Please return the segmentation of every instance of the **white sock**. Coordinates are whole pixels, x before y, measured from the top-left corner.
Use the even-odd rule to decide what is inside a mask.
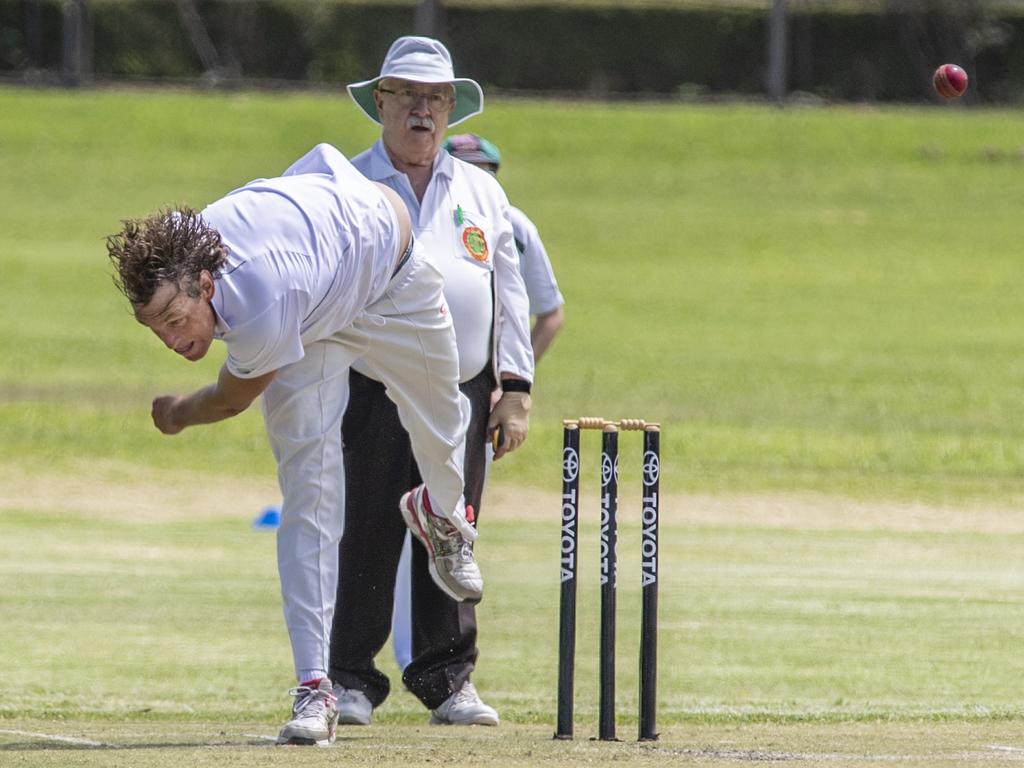
[[[320,680],[328,677],[326,671],[318,669],[302,669],[304,670],[299,670],[298,679],[300,685],[304,685],[311,682]]]

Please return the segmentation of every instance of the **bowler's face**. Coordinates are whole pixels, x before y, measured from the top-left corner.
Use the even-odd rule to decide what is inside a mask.
[[[449,83],[418,83],[400,80],[386,80],[373,92],[382,124],[382,139],[390,154],[401,163],[411,165],[431,165],[439,150],[448,127],[449,117],[455,106],[453,86]],[[438,99],[448,101],[444,106],[438,106]]]
[[[168,348],[191,361],[197,361],[204,357],[212,343],[216,323],[215,314],[210,302],[215,290],[213,277],[207,272],[203,272],[200,278],[200,295],[192,298],[176,284],[164,282],[158,287],[150,301],[144,305],[135,307],[135,318],[142,324],[150,328]]]

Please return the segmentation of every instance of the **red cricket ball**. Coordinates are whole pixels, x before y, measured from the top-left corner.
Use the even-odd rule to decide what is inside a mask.
[[[955,99],[962,95],[968,84],[968,77],[966,72],[959,66],[952,64],[944,64],[937,68],[933,76],[933,84],[937,93],[945,99]]]

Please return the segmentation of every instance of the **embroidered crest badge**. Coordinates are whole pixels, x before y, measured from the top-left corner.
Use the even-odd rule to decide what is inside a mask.
[[[486,262],[489,257],[489,248],[483,230],[475,226],[470,226],[465,229],[462,234],[462,242],[468,253],[474,260],[481,262]]]

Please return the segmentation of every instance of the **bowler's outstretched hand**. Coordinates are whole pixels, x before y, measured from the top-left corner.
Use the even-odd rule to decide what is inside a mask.
[[[162,395],[153,399],[151,413],[153,422],[157,429],[164,434],[172,435],[182,431],[185,425],[177,423],[175,416],[177,404],[183,398],[179,395]]]

